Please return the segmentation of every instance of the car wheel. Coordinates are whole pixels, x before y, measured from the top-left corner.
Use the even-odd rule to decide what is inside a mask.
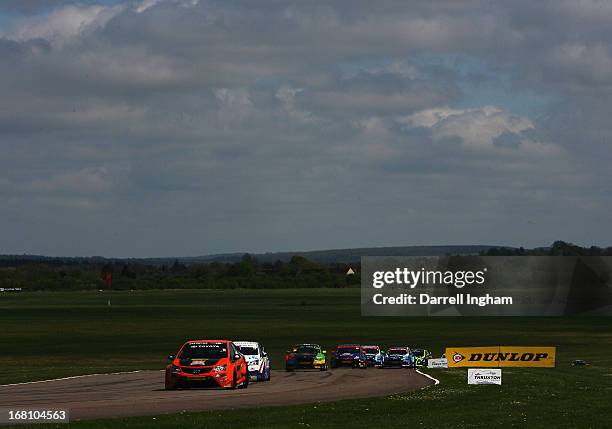
[[[166,372],[165,379],[165,390],[176,390],[178,386],[178,381],[176,378],[171,376],[168,372]]]
[[[271,377],[271,370],[269,367],[264,381],[270,381]]]
[[[233,374],[232,380],[231,387],[230,387],[232,390],[237,388],[237,374],[235,371]]]
[[[248,373],[249,372],[245,373],[244,380],[238,387],[240,389],[244,389],[248,388],[249,382],[249,377]]]
[[[170,372],[170,371],[166,370],[166,372],[164,376],[164,388],[167,390],[175,390],[178,386],[178,381],[175,376],[174,378]]]

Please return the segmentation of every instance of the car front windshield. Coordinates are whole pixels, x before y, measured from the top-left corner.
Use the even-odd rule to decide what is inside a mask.
[[[377,354],[379,351],[377,347],[363,347],[364,352],[368,354]]]
[[[416,349],[412,351],[413,354],[418,357],[423,357],[425,354],[424,350],[418,349]]]
[[[238,349],[243,355],[248,356],[255,355],[259,355],[259,351],[257,347],[245,346],[237,346]]]
[[[388,354],[393,355],[400,355],[406,354],[406,349],[398,348],[393,348],[388,350]]]
[[[303,345],[299,346],[294,349],[294,352],[298,353],[311,354],[317,354],[321,350],[313,346],[309,346]]]
[[[340,354],[348,353],[353,354],[358,354],[360,350],[358,347],[338,347],[337,349],[337,353]]]
[[[220,359],[228,356],[227,345],[226,343],[189,343],[184,346],[179,355],[179,359]]]

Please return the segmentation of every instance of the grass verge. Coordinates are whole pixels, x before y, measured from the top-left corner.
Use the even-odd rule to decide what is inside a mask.
[[[430,370],[431,374],[441,380],[441,385],[416,392],[388,397],[286,407],[276,407],[76,422],[69,426],[81,428],[136,427],[156,428],[171,427],[341,427],[345,426],[428,427],[609,427],[609,404],[612,400],[612,318],[365,318],[360,316],[358,290],[313,289],[309,290],[264,290],[29,293],[0,296],[0,343],[6,345],[0,358],[0,384],[91,373],[163,368],[166,354],[173,352],[187,338],[222,337],[259,340],[271,354],[274,368],[282,367],[282,355],[289,345],[300,342],[317,342],[328,348],[343,342],[370,343],[383,345],[404,344],[427,347],[438,356],[446,345],[554,345],[558,346],[557,369],[503,369],[503,386],[466,386],[466,370]],[[571,367],[573,359],[585,359],[592,364],[585,367]]]

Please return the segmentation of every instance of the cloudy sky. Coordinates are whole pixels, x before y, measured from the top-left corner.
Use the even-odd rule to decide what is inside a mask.
[[[192,255],[232,251],[264,251],[421,244],[496,244],[538,246],[562,239],[582,244],[611,245],[612,181],[612,2],[604,0],[504,1],[414,1],[134,0],[1,0],[0,11],[0,253],[32,253],[54,255],[151,256]]]

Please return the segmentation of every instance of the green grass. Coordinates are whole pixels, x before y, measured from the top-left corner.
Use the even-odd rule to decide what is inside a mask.
[[[428,347],[438,356],[446,345],[554,345],[558,346],[557,369],[503,369],[503,386],[466,386],[466,370],[430,370],[431,374],[440,379],[441,385],[416,392],[389,397],[311,405],[179,414],[162,416],[76,422],[70,425],[79,428],[126,427],[158,428],[195,427],[330,427],[383,425],[387,427],[608,427],[612,400],[612,318],[361,318],[359,306],[359,290],[318,289],[314,290],[274,290],[105,292],[0,294],[0,384],[80,374],[138,369],[160,369],[166,364],[165,355],[174,352],[186,338],[222,337],[260,340],[269,351],[275,368],[282,366],[282,356],[290,344],[303,341],[318,342],[329,348],[341,342],[375,343],[385,346],[400,343]],[[571,367],[573,359],[584,359],[592,364],[586,367]]]

